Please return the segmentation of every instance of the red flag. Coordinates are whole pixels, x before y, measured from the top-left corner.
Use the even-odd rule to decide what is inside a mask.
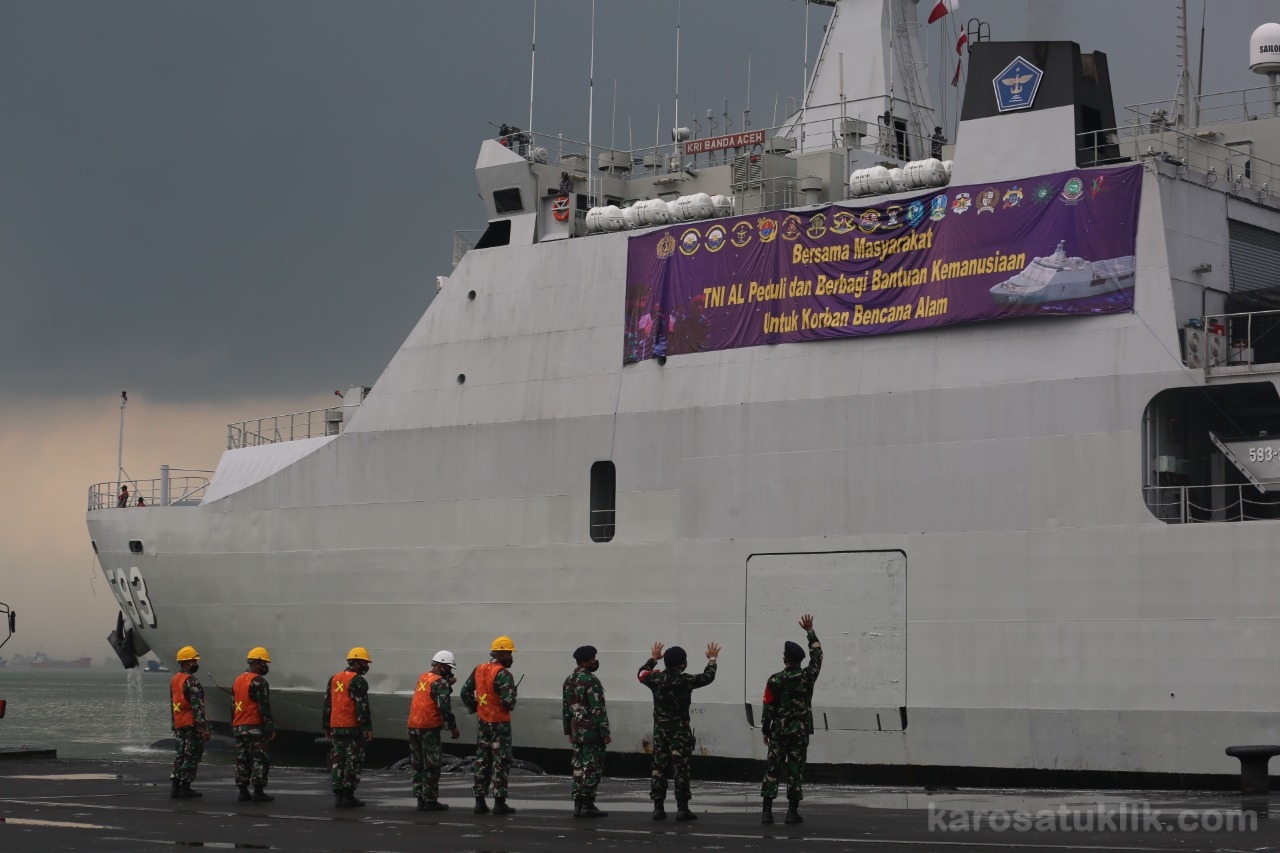
[[[956,69],[950,84],[954,87],[957,87],[960,78],[962,62],[962,59],[958,60]]]
[[[958,55],[962,55],[964,46],[967,44],[968,40],[967,32],[961,32],[956,45],[956,51]]]
[[[950,12],[955,11],[959,5],[959,0],[937,0],[936,4],[928,17],[928,22],[930,25]]]

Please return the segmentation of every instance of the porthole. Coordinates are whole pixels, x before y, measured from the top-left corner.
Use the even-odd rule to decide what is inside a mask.
[[[144,553],[143,541],[134,539],[136,540],[129,540],[129,549],[131,554],[139,555]]]
[[[465,374],[460,373],[457,377],[457,384],[461,385],[465,384],[466,378]]]
[[[476,298],[476,291],[470,290],[467,297],[468,301],[474,301]]]

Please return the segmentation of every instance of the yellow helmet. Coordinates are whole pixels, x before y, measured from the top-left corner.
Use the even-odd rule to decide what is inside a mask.
[[[346,656],[347,660],[360,660],[371,663],[372,661],[367,650],[363,647],[353,647]]]
[[[199,654],[193,646],[187,645],[178,650],[176,656],[176,660],[180,662],[184,662],[192,660],[199,660]]]
[[[491,651],[497,651],[516,652],[516,648],[512,639],[508,636],[503,635],[496,638],[491,645]]]
[[[268,663],[271,662],[268,651],[265,647],[258,646],[250,650],[247,655],[247,661],[258,660]]]

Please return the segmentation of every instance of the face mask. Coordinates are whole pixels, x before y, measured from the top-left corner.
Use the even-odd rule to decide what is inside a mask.
[[[197,672],[199,668],[199,664],[193,663],[189,666],[188,672],[193,674]]]
[[[599,668],[600,664],[598,660],[593,662],[586,667],[587,671],[595,673]]]
[[[265,676],[269,673],[269,666],[263,664],[260,668],[260,675]]]

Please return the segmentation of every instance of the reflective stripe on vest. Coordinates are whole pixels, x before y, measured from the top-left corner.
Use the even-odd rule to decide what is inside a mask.
[[[494,662],[489,662],[475,668],[475,682],[477,714],[480,720],[488,723],[509,722],[511,718],[510,711],[502,706],[494,684],[496,674],[505,668],[501,664]]]
[[[435,682],[442,678],[434,672],[427,672],[420,676],[411,704],[408,722],[408,728],[415,729],[434,729],[443,727],[443,720],[439,709],[431,694],[431,690]]]
[[[233,726],[260,725],[264,722],[261,709],[258,703],[250,698],[249,690],[252,682],[258,676],[251,671],[246,671],[237,677],[233,685]]]
[[[195,725],[195,719],[193,711],[189,703],[185,692],[186,682],[190,677],[190,673],[180,672],[171,678],[171,705],[172,725],[175,730]]]
[[[329,728],[359,728],[356,710],[356,705],[349,692],[350,681],[358,674],[349,670],[345,670],[331,677],[329,688],[331,704]]]

